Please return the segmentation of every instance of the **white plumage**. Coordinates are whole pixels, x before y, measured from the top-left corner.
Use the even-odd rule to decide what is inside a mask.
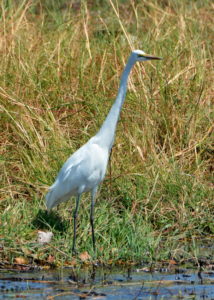
[[[104,178],[107,166],[109,154],[109,150],[107,148],[103,148],[99,145],[99,141],[96,137],[92,137],[89,141],[80,148],[71,156],[70,156],[61,169],[53,185],[49,189],[49,191],[46,197],[47,201],[46,203],[48,210],[52,209],[53,207],[62,202],[68,200],[72,196],[76,196],[91,190],[101,182]]]
[[[91,205],[90,220],[92,231],[93,246],[95,251],[95,242],[93,216],[95,197],[98,185],[104,178],[110,153],[114,140],[116,127],[125,97],[127,88],[127,82],[129,74],[135,62],[149,60],[159,60],[159,57],[151,56],[146,54],[140,50],[134,50],[131,54],[123,72],[117,97],[104,122],[97,134],[93,137],[73,154],[67,160],[62,167],[53,185],[49,188],[49,192],[46,196],[46,205],[49,211],[51,209],[60,203],[68,200],[72,196],[76,196],[76,207],[74,213],[74,225],[73,246],[72,250],[75,254],[76,228],[76,222],[81,194],[85,192],[91,191]]]

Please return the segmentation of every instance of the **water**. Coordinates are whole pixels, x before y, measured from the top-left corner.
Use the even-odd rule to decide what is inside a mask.
[[[13,298],[26,299],[106,299],[112,300],[121,299],[134,299],[138,300],[143,299],[214,299],[214,272],[212,269],[208,272],[182,268],[173,268],[173,270],[163,269],[153,272],[148,272],[148,268],[138,269],[132,266],[132,269],[121,269],[99,268],[94,269],[90,268],[86,268],[76,273],[70,268],[58,270],[39,270],[30,272],[2,270],[0,272],[0,299],[9,299]]]

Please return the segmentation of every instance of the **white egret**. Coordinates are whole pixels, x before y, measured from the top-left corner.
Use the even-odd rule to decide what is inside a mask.
[[[85,144],[69,157],[60,170],[53,185],[49,189],[49,191],[46,196],[46,204],[48,211],[60,203],[67,200],[72,196],[76,196],[76,206],[73,217],[74,219],[74,228],[72,253],[76,252],[75,244],[76,240],[76,224],[80,199],[82,193],[90,191],[91,193],[91,201],[90,220],[92,231],[92,237],[94,252],[95,250],[94,219],[94,208],[95,198],[98,186],[104,178],[112,146],[114,141],[116,128],[121,109],[124,102],[127,89],[127,83],[128,77],[132,68],[137,61],[158,60],[162,58],[145,54],[145,52],[140,50],[133,50],[122,74],[121,80],[117,97],[108,114],[103,124],[97,134],[94,136]]]

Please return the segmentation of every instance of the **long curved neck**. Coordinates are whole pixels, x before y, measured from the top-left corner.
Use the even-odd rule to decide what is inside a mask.
[[[124,102],[126,94],[128,77],[133,66],[135,62],[130,55],[127,65],[126,65],[121,77],[120,85],[117,97],[108,114],[103,124],[98,132],[96,136],[99,140],[99,144],[102,144],[102,146],[106,147],[110,150],[113,144],[115,135],[116,128],[122,106]]]

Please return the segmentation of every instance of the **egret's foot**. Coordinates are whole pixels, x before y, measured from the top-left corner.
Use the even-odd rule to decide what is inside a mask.
[[[73,256],[77,256],[78,254],[77,250],[73,248],[72,250],[72,254]]]

